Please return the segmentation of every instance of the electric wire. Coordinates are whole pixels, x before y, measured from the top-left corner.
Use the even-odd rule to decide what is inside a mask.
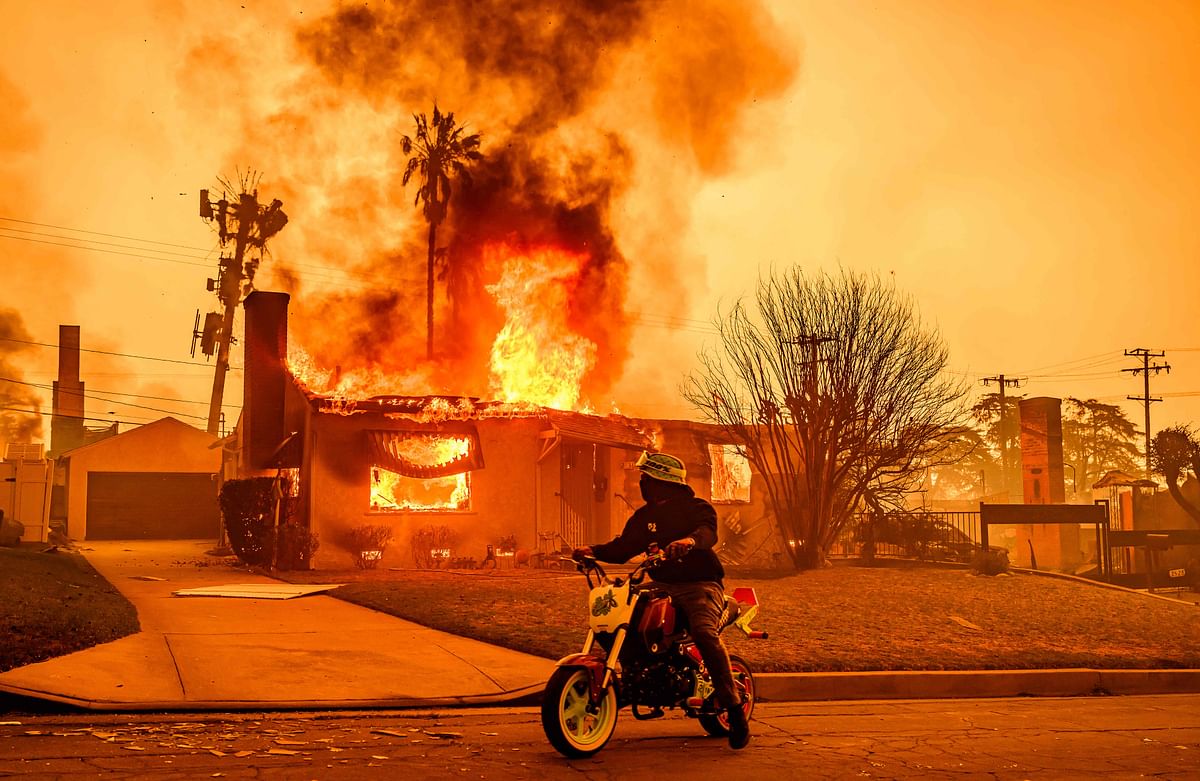
[[[100,418],[85,416],[80,417],[76,416],[68,416],[73,419],[96,421],[108,423],[119,423],[134,426],[140,426],[158,419],[148,418],[132,420],[125,420],[108,417],[104,418]],[[53,413],[38,410],[4,406],[0,406],[0,411],[10,411],[32,415],[37,415],[47,417],[53,417]]]
[[[71,395],[93,400],[155,412],[159,412],[170,415],[177,415],[202,420],[207,420],[207,416],[187,414],[118,400],[98,397],[85,392],[81,394],[69,394]],[[47,390],[53,390],[52,386],[28,382],[4,377],[0,377],[0,381]],[[204,403],[202,402],[192,402],[179,400],[183,403]],[[227,405],[231,408],[237,405]]]
[[[179,359],[172,359],[93,349],[78,347],[81,352],[92,353],[119,357],[162,362],[210,368],[211,364],[194,361],[187,361]],[[0,341],[7,341],[22,344],[52,348],[61,348],[60,344],[18,339],[11,337],[0,337]],[[234,366],[229,368],[233,370]],[[240,370],[241,366],[236,368]]]

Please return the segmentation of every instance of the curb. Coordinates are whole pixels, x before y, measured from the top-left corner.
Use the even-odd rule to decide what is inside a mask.
[[[1102,670],[1082,668],[1060,669],[975,671],[896,671],[817,673],[760,673],[755,675],[758,696],[761,701],[802,701],[825,700],[976,698],[1029,696],[1071,696],[1200,693],[1200,669],[1144,670]]]
[[[811,673],[759,673],[754,676],[760,702],[797,702],[908,699],[998,698],[1027,696],[1058,697],[1113,695],[1200,694],[1200,669],[1136,670],[1065,669],[970,671],[894,671]],[[220,700],[126,702],[81,699],[9,685],[0,687],[0,692],[30,703],[53,704],[87,712],[188,712],[394,710],[410,708],[534,707],[540,704],[544,683],[539,682],[515,689],[486,695],[370,700],[296,700],[262,701]]]
[[[21,704],[56,705],[83,711],[114,713],[137,712],[232,712],[255,711],[297,711],[396,710],[413,708],[452,707],[485,707],[539,705],[544,684],[539,682],[521,688],[490,694],[396,699],[296,700],[258,701],[230,700],[126,701],[83,699],[11,685],[0,686],[0,697],[8,696]]]

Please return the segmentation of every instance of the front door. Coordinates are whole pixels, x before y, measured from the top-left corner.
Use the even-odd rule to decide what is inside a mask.
[[[596,541],[590,538],[594,530],[595,500],[596,444],[562,441],[561,446],[561,511],[559,532],[570,545],[577,546]]]

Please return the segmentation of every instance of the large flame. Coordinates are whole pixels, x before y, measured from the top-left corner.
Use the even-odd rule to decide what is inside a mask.
[[[573,331],[568,320],[571,297],[586,261],[583,255],[549,247],[527,250],[515,250],[507,245],[494,245],[485,251],[503,257],[500,280],[487,288],[506,315],[506,321],[496,336],[491,351],[491,391],[499,400],[529,402],[559,409],[573,410],[580,406],[582,380],[596,362],[596,344]]]

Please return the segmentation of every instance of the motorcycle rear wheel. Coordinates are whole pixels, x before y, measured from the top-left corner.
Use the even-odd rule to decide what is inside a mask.
[[[733,673],[735,690],[742,698],[742,706],[747,719],[751,718],[756,700],[755,687],[753,676],[749,666],[740,656],[730,654],[731,669]],[[697,717],[703,729],[710,735],[718,737],[728,736],[729,731],[727,714],[722,712],[718,714],[703,714]]]
[[[555,670],[545,687],[541,708],[542,725],[547,738],[557,751],[568,758],[583,758],[593,755],[602,749],[614,733],[618,714],[618,705],[615,691],[611,685],[603,694],[595,713],[588,713],[591,673],[583,667],[562,667]]]

